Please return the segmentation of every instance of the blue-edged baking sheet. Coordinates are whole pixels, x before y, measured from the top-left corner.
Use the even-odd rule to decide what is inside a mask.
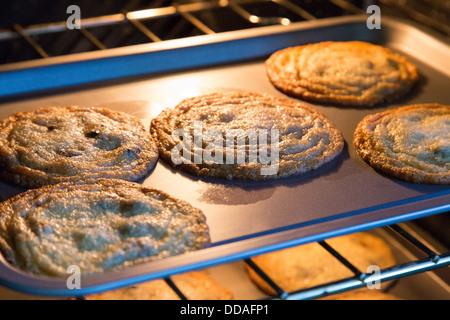
[[[207,218],[213,244],[211,248],[192,253],[131,267],[118,271],[82,278],[80,290],[68,290],[65,279],[54,279],[30,275],[11,267],[0,257],[0,284],[24,292],[49,296],[66,296],[83,295],[241,259],[278,249],[409,220],[450,210],[450,187],[413,184],[389,178],[375,171],[358,157],[352,145],[353,132],[359,122],[365,115],[408,104],[433,102],[450,105],[450,97],[447,93],[450,83],[450,47],[436,37],[398,21],[384,18],[381,31],[366,29],[365,17],[350,17],[298,23],[287,26],[268,27],[152,44],[6,66],[0,68],[0,118],[14,113],[51,105],[94,105],[127,112],[140,118],[148,128],[151,119],[164,109],[172,107],[185,98],[202,94],[235,90],[254,91],[284,96],[270,84],[265,74],[264,61],[269,54],[284,47],[322,41],[362,40],[384,45],[407,55],[419,68],[422,80],[412,93],[394,103],[373,108],[346,108],[311,104],[329,117],[342,132],[346,142],[345,150],[337,159],[314,172],[286,179],[270,181],[229,181],[198,178],[173,170],[161,162],[142,183],[164,191],[203,210]],[[25,190],[8,184],[0,183],[0,198],[4,200]]]

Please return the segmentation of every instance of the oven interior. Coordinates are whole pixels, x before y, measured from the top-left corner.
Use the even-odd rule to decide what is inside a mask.
[[[186,0],[172,1],[168,0],[72,1],[56,1],[17,0],[4,2],[0,17],[0,65],[43,59],[80,53],[190,37],[206,34],[213,34],[272,25],[367,13],[366,8],[372,4],[378,5],[383,15],[399,17],[450,40],[450,1],[424,0],[382,0],[378,1],[348,0],[227,0],[211,1]],[[389,242],[399,260],[399,265],[392,274],[386,273],[384,280],[395,280],[387,290],[405,299],[450,299],[450,277],[448,255],[450,248],[450,217],[448,213],[441,213],[432,216],[373,230]],[[344,279],[337,287],[325,284],[317,288],[287,294],[274,283],[274,288],[278,295],[271,298],[257,289],[246,276],[243,265],[247,264],[261,272],[251,259],[244,260],[212,267],[206,271],[216,280],[229,288],[236,299],[304,299],[317,298],[338,292],[348,285],[362,286],[360,273],[356,270],[354,278]],[[66,29],[67,7],[74,4],[81,8],[82,28],[73,30]],[[0,299],[45,299],[49,297],[31,296],[0,287]],[[350,263],[331,250],[330,254],[346,265]]]
[[[366,8],[374,3],[380,7],[382,15],[399,17],[417,23],[424,28],[438,32],[446,37],[450,37],[450,5],[448,1],[428,0],[382,0],[378,1],[354,0],[205,0],[155,0],[83,1],[45,1],[20,0],[4,2],[0,17],[0,64],[10,63],[98,50],[104,50],[144,43],[155,42],[207,34],[254,28],[265,25],[284,24],[295,22],[366,13]],[[71,5],[79,5],[82,29],[68,30],[65,25],[69,15],[65,10]]]

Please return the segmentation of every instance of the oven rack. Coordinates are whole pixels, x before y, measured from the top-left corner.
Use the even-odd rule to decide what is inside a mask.
[[[383,269],[376,273],[364,273],[355,266],[324,240],[317,242],[344,266],[353,272],[354,276],[347,278],[296,291],[288,292],[284,290],[252,260],[252,258],[243,259],[244,263],[256,272],[277,294],[263,300],[307,300],[316,299],[365,287],[371,284],[391,281],[393,285],[396,280],[409,276],[450,266],[450,251],[441,253],[430,244],[405,223],[400,223],[383,227],[388,229],[405,241],[424,256]],[[170,277],[162,278],[167,284],[177,295],[182,300],[189,300]],[[388,291],[392,285],[388,285],[383,291]],[[84,297],[76,297],[77,300],[84,300]]]
[[[359,6],[352,3],[361,1],[341,0],[327,0],[323,3],[332,4],[339,13],[320,12],[320,16],[305,9],[303,4],[296,0],[208,0],[184,3],[175,1],[168,6],[132,11],[124,11],[120,13],[80,19],[80,29],[71,30],[77,32],[90,43],[91,48],[86,47],[80,51],[105,50],[110,48],[104,39],[105,34],[97,35],[93,32],[95,28],[128,24],[136,31],[145,36],[147,42],[158,42],[165,41],[152,30],[143,23],[147,21],[173,17],[181,17],[197,31],[190,35],[213,34],[223,32],[223,30],[216,30],[206,22],[195,15],[210,10],[227,8],[234,13],[235,17],[243,19],[248,25],[239,27],[242,29],[270,25],[287,25],[293,22],[321,19],[325,15],[326,17],[333,16],[359,15],[366,13],[367,6],[374,3],[383,7],[383,11],[390,15],[401,12],[402,17],[406,17],[427,27],[438,31],[450,38],[450,27],[443,21],[421,13],[419,8],[415,8],[414,4],[407,6],[403,5],[401,1],[393,0],[363,1]],[[49,34],[68,32],[67,21],[23,26],[18,23],[13,24],[11,28],[0,30],[0,42],[9,40],[22,39],[34,51],[38,58],[48,58],[55,55],[50,54],[39,41],[39,36]],[[244,6],[253,4],[273,4],[297,17],[290,19],[281,15],[267,16],[254,14]],[[73,53],[68,51],[57,55]],[[438,7],[433,12],[439,11]]]
[[[158,37],[147,27],[142,24],[143,21],[172,17],[173,16],[181,16],[205,34],[218,33],[192,14],[199,12],[219,8],[229,8],[253,25],[287,24],[289,19],[282,17],[263,17],[252,14],[245,9],[242,5],[260,2],[270,2],[275,3],[292,11],[305,20],[313,20],[318,18],[290,0],[209,0],[190,3],[179,4],[175,1],[171,6],[132,11],[90,18],[85,18],[80,20],[80,29],[76,29],[98,49],[107,49],[107,46],[91,33],[89,29],[99,27],[115,25],[130,22],[137,30],[147,36],[149,41],[158,42],[163,40]],[[0,31],[0,41],[13,39],[21,37],[43,58],[49,57],[49,54],[31,37],[51,33],[58,33],[67,31],[67,25],[65,20],[58,22],[33,25],[25,27],[17,23],[12,26],[12,30],[5,29]],[[364,12],[345,0],[329,0],[333,3],[350,13],[360,14]]]
[[[450,265],[450,252],[441,253],[439,254],[423,239],[419,239],[419,235],[413,235],[411,230],[407,225],[394,224],[387,227],[412,245],[426,256],[421,259],[413,260],[387,268],[380,270],[379,274],[364,273],[362,272],[325,241],[317,242],[342,264],[353,272],[354,276],[352,277],[325,284],[292,292],[286,292],[281,288],[250,259],[245,261],[248,265],[274,289],[277,295],[271,299],[296,300],[314,299],[351,290],[362,288],[377,281],[382,282],[397,280],[412,275],[445,267]]]

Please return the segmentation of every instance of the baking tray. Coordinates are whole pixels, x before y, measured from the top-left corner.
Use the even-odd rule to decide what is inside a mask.
[[[390,293],[401,299],[410,300],[450,300],[450,286],[448,280],[449,277],[443,277],[440,269],[409,276],[406,278],[398,279],[383,287],[382,291]],[[216,282],[231,292],[233,300],[263,300],[275,298],[260,290],[252,281],[247,273],[244,261],[236,261],[206,268],[200,270],[207,274]],[[391,250],[397,262],[403,264],[420,259],[423,256],[413,247],[407,245],[400,236],[387,228],[379,228],[368,231],[368,232],[384,240]],[[444,252],[445,248],[430,235],[410,222],[401,224],[401,228],[407,228],[410,233],[411,229],[415,235],[419,234],[419,240],[425,243],[436,252]],[[0,287],[0,300],[34,300],[38,299],[49,300],[54,300],[56,297],[50,297],[29,295],[7,289]],[[67,299],[62,296],[55,299]],[[87,297],[79,297],[83,299]]]
[[[273,51],[290,46],[322,41],[362,40],[384,45],[407,55],[418,66],[422,76],[421,81],[412,93],[394,103],[374,108],[346,108],[311,104],[328,116],[343,133],[346,143],[345,151],[334,161],[314,172],[282,180],[249,182],[200,179],[174,170],[160,162],[149,176],[140,183],[162,190],[203,210],[211,231],[212,247],[199,251],[134,266],[122,270],[82,277],[81,289],[75,291],[67,289],[66,280],[30,275],[12,267],[0,257],[0,284],[18,291],[49,296],[70,296],[94,293],[187,271],[236,261],[262,253],[354,232],[361,231],[448,211],[450,207],[450,186],[439,186],[411,184],[386,177],[376,172],[358,157],[352,146],[353,132],[357,124],[365,115],[407,104],[432,102],[450,104],[450,97],[446,92],[450,86],[450,47],[434,34],[424,32],[412,25],[384,17],[381,29],[370,30],[366,26],[367,15],[296,23],[289,26],[274,26],[130,47],[4,66],[0,70],[0,117],[5,117],[14,112],[30,110],[47,105],[94,105],[127,112],[139,117],[148,128],[151,119],[164,109],[172,107],[187,97],[219,91],[242,90],[281,95],[269,82],[265,74],[264,61]],[[2,200],[25,190],[2,182],[0,186]]]

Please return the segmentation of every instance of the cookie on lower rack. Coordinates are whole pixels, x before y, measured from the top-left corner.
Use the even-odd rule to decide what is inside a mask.
[[[308,101],[320,103],[328,103],[346,106],[372,106],[384,102],[389,102],[406,94],[419,80],[418,68],[405,57],[387,48],[366,42],[354,41],[348,42],[326,42],[316,43],[282,49],[272,54],[266,62],[266,70],[269,79],[274,86],[285,94]]]
[[[67,277],[67,267],[78,266],[82,274],[91,274],[104,272],[201,249],[210,245],[209,229],[204,214],[184,201],[174,198],[161,191],[123,180],[105,179],[73,183],[66,183],[29,190],[0,204],[0,252],[11,265],[26,272],[58,277]]]
[[[27,188],[32,188],[64,182],[80,181],[85,179],[112,178],[134,181],[138,180],[150,172],[156,164],[158,157],[156,144],[139,119],[125,113],[102,108],[90,107],[68,106],[70,107],[45,107],[33,111],[16,113],[0,121],[0,178]]]
[[[279,287],[288,292],[304,289],[354,276],[354,274],[318,243],[310,243],[257,256],[252,258],[253,262],[276,283]],[[326,240],[328,244],[362,272],[368,272],[367,268],[374,265],[382,269],[395,265],[395,259],[389,246],[381,238],[365,232],[346,235]],[[267,294],[274,295],[275,291],[250,267],[245,266],[252,281]]]
[[[354,133],[354,145],[358,154],[372,167],[388,176],[413,183],[434,184],[450,184],[450,106],[435,104],[417,104],[393,109],[367,116],[359,123]]]
[[[370,290],[360,291],[353,291],[332,295],[328,297],[319,299],[322,300],[403,300],[395,295],[388,293],[377,291],[374,289]]]
[[[342,134],[327,117],[315,109],[286,98],[252,92],[230,92],[204,95],[186,99],[172,109],[168,108],[152,120],[151,132],[159,144],[160,158],[175,168],[198,176],[231,179],[260,180],[287,177],[314,170],[333,160],[342,152],[344,145]]]
[[[171,279],[187,300],[230,300],[234,297],[229,290],[218,283],[205,272],[201,271],[196,271],[172,276]],[[162,279],[158,279],[133,286],[119,289],[85,297],[86,300],[181,300],[180,296]]]

